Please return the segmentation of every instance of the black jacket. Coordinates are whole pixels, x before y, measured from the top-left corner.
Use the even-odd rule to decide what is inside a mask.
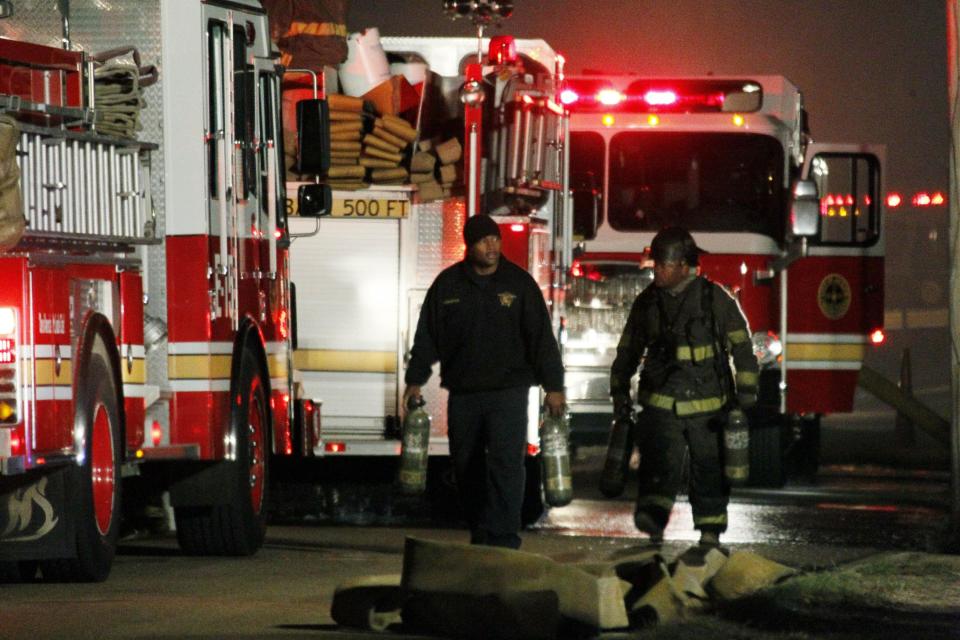
[[[753,352],[748,325],[737,301],[720,286],[698,276],[676,297],[655,286],[648,287],[635,300],[622,335],[611,371],[611,396],[623,398],[629,395],[629,382],[642,360],[638,394],[638,401],[643,405],[674,411],[678,417],[711,413],[728,406],[734,392],[741,406],[751,406],[756,400],[758,377],[758,363]],[[732,381],[734,388],[725,380],[731,373],[723,359],[724,352],[732,359],[735,370]]]
[[[439,274],[429,289],[422,307],[405,377],[406,384],[422,385],[429,379],[433,362],[440,362],[441,386],[455,392],[481,391],[540,385],[547,391],[563,391],[564,373],[560,354],[542,292],[530,274],[502,257],[497,269],[491,276],[481,276],[465,261],[452,265]]]

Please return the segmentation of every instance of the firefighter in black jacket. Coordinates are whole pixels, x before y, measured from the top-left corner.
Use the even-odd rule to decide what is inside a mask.
[[[471,543],[516,548],[520,547],[521,510],[525,486],[524,471],[528,415],[527,410],[530,386],[541,385],[545,391],[545,408],[553,415],[561,415],[565,409],[564,372],[558,347],[541,290],[532,276],[500,255],[501,239],[498,226],[488,215],[472,216],[464,226],[465,259],[441,272],[429,288],[421,310],[405,378],[404,407],[410,397],[420,397],[422,385],[429,379],[432,364],[439,360],[441,386],[449,390],[447,419],[450,451],[461,503],[470,528]]]
[[[635,524],[655,542],[660,542],[681,484],[685,449],[690,451],[690,480],[689,495],[695,528],[701,531],[701,545],[716,546],[727,525],[729,486],[723,477],[722,438],[726,409],[736,403],[745,408],[756,403],[758,369],[747,322],[736,300],[717,284],[696,275],[700,251],[688,231],[674,226],[656,234],[651,246],[655,277],[654,285],[644,290],[634,301],[612,365],[611,388],[615,412],[630,405],[630,379],[642,363],[637,400],[643,407],[638,438],[641,454]],[[735,372],[730,370],[728,354],[732,356]]]

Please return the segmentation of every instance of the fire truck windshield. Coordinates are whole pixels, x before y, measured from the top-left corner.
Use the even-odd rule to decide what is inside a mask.
[[[782,146],[773,138],[758,134],[633,131],[614,134],[609,144],[608,222],[617,231],[655,231],[667,225],[681,225],[692,231],[719,231],[760,233],[777,239],[782,238],[786,195],[783,183],[784,160]]]

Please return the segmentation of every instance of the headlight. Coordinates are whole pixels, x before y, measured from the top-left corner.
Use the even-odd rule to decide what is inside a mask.
[[[776,363],[781,355],[783,350],[782,344],[778,336],[772,331],[766,332],[758,332],[752,335],[752,339],[753,349],[761,367],[768,367]]]

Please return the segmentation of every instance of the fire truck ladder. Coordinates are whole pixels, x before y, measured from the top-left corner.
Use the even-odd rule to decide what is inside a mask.
[[[134,141],[121,140],[86,132],[22,124],[18,158],[21,175],[23,209],[27,222],[26,239],[30,241],[109,245],[151,244],[160,241],[156,238],[155,216],[151,204],[149,151],[157,145]]]

